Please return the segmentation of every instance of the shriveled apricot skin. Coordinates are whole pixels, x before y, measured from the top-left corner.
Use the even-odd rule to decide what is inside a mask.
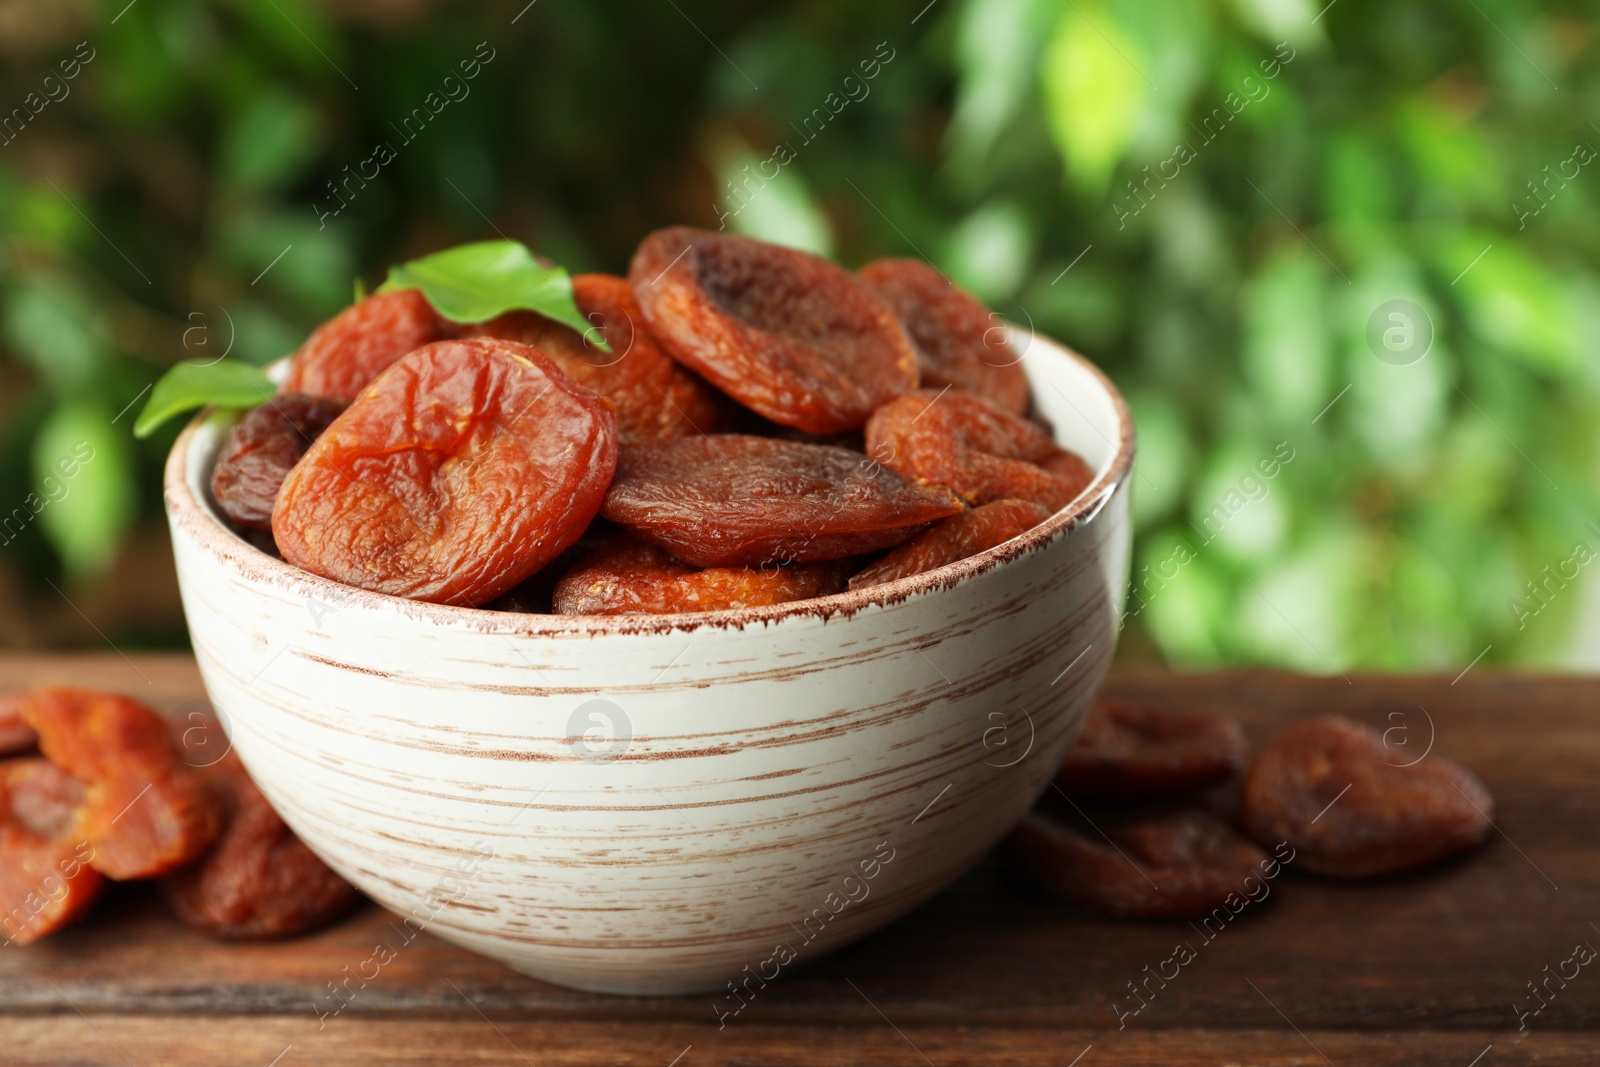
[[[1092,472],[1082,460],[1061,447],[1038,427],[982,398],[951,389],[944,393],[923,389],[886,404],[873,414],[866,427],[867,453],[921,484],[949,487],[974,505],[1009,498],[1026,500],[1056,511],[1066,506],[1092,483]]]
[[[528,344],[550,358],[573,382],[612,400],[620,439],[625,442],[667,439],[720,430],[733,405],[694,374],[666,356],[652,337],[626,279],[606,274],[580,274],[572,277],[574,299],[580,312],[590,321],[612,350],[607,353],[571,328],[533,312],[514,311],[467,330],[468,335],[500,338]]]
[[[90,908],[102,889],[104,878],[88,864],[92,848],[72,836],[77,807],[83,802],[84,789],[76,780],[44,759],[34,758],[0,762],[0,937],[18,944],[29,944],[74,922]]]
[[[1027,531],[1050,516],[1044,507],[1025,501],[1002,499],[945,519],[853,576],[849,581],[850,589],[861,589],[932,570],[999,545]]]
[[[292,937],[319,928],[347,913],[361,899],[358,891],[329,868],[296,837],[257,789],[233,752],[204,771],[207,779],[224,804],[226,826],[213,848],[195,863],[163,878],[161,892],[182,922],[214,936],[231,939],[263,939]]]
[[[962,503],[949,492],[916,486],[889,469],[847,449],[726,433],[688,438],[651,447],[625,447],[601,514],[662,547],[680,560],[697,567],[743,567],[839,559],[902,543],[917,534],[926,524],[962,511]]]
[[[56,687],[34,691],[24,708],[25,719],[38,732],[41,754],[85,786],[83,803],[78,807],[71,836],[86,842],[93,852],[90,865],[115,880],[156,877],[193,860],[210,846],[219,829],[220,810],[216,799],[196,772],[182,762],[169,737],[168,726],[158,713],[122,695]]]
[[[286,475],[343,408],[338,402],[294,393],[279,395],[249,412],[231,428],[213,469],[211,484],[212,496],[227,518],[244,529],[270,531],[272,509],[279,489]]]
[[[735,609],[784,603],[842,592],[847,563],[840,561],[762,568],[719,568],[697,569],[684,564],[659,547],[626,534],[606,544],[578,564],[557,584],[554,596],[554,613],[572,615],[660,614]]]
[[[578,538],[599,507],[617,461],[616,425],[608,402],[571,384],[549,360],[527,346],[497,339],[436,342],[412,353],[385,372],[333,423],[285,480],[272,519],[274,537],[285,561],[323,577],[376,592],[441,603],[475,606],[488,602],[527,578]]]
[[[1045,889],[1111,915],[1133,918],[1200,916],[1226,904],[1231,894],[1242,900],[1253,893],[1251,875],[1262,885],[1266,854],[1224,824],[1200,812],[1185,812],[1108,831],[1115,848],[1098,838],[1093,840],[1035,811],[1014,829],[1004,845],[1009,863]]]
[[[292,356],[283,391],[322,397],[347,405],[386,368],[418,347],[454,334],[454,327],[437,314],[418,290],[404,289],[372,294],[320,325]]]
[[[1180,713],[1103,699],[1096,702],[1078,738],[1057,775],[1057,783],[1070,794],[1095,799],[1144,799],[1194,791],[1221,783],[1242,770],[1250,754],[1239,723],[1209,715]]]
[[[952,386],[983,397],[1020,416],[1029,407],[1029,386],[1018,355],[1006,336],[1005,330],[979,301],[921,260],[883,257],[859,268],[856,275],[894,312],[909,335],[918,354],[922,386],[935,389]]]
[[[829,434],[861,426],[877,406],[916,387],[919,377],[915,351],[894,314],[846,270],[818,257],[744,237],[675,226],[650,234],[639,246],[630,265],[629,282],[653,334],[668,354],[750,409],[775,422],[815,434]]]
[[[1436,753],[1408,766],[1385,745],[1381,733],[1351,720],[1330,716],[1290,727],[1262,749],[1241,783],[1239,817],[1247,833],[1258,842],[1287,841],[1297,852],[1297,866],[1314,873],[1339,877],[1359,877],[1394,873],[1423,866],[1481,842],[1491,827],[1493,798],[1480,780],[1462,766]]]

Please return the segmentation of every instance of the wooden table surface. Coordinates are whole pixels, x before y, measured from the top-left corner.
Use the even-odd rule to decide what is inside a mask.
[[[146,887],[125,889],[81,926],[32,947],[0,946],[0,1064],[232,1064],[250,1067],[373,1064],[614,1064],[691,1067],[706,1064],[1167,1064],[1182,1065],[1399,1064],[1453,1067],[1600,1063],[1600,966],[1571,976],[1576,945],[1600,945],[1600,679],[1514,676],[1474,670],[1462,678],[1312,678],[1256,672],[1188,675],[1142,672],[1114,675],[1112,692],[1239,717],[1255,741],[1305,715],[1339,712],[1387,729],[1475,768],[1497,798],[1497,831],[1481,851],[1420,874],[1348,885],[1283,873],[1269,896],[1207,941],[1185,922],[1111,922],[1040,896],[987,861],[920,910],[862,942],[774,982],[720,1029],[710,996],[660,999],[605,998],[543,984],[421,934],[335,1015],[319,1017],[336,985],[391,935],[386,914],[371,906],[335,928],[295,943],[219,945],[176,924]],[[0,657],[0,690],[56,681],[120,689],[168,709],[203,695],[192,660],[179,656]],[[1122,1026],[1112,1004],[1134,1005],[1127,987],[1157,968],[1182,941],[1196,956]],[[1529,983],[1543,983],[1545,1007],[1519,1028],[1517,1010],[1538,1007]]]

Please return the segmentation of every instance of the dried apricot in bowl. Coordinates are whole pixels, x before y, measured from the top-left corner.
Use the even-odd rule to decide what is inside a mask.
[[[866,430],[867,453],[922,484],[949,487],[973,505],[1004,499],[1019,499],[1039,504],[1054,512],[1064,507],[1085,490],[1093,480],[1093,473],[1081,458],[1063,448],[1038,427],[1007,410],[979,397],[952,389],[944,392],[923,389],[889,402],[872,415]]]
[[[1057,783],[1071,795],[1101,799],[1140,799],[1193,791],[1220,784],[1245,767],[1249,751],[1239,723],[1209,715],[1174,712],[1117,701],[1097,700],[1078,738],[1057,775]]]
[[[918,385],[917,356],[893,312],[839,265],[809,254],[745,237],[675,226],[652,233],[638,246],[629,269],[629,282],[653,334],[668,354],[738,401],[772,421],[815,434],[829,434],[861,426],[876,407]]]
[[[997,546],[1027,531],[1050,516],[1045,508],[1026,501],[1004,500],[990,503],[948,518],[891,551],[884,557],[850,578],[850,589],[861,589],[932,570]]]
[[[608,402],[572,385],[548,359],[524,345],[499,339],[436,342],[410,354],[382,374],[326,431],[283,483],[273,517],[273,535],[286,561],[314,574],[375,592],[441,603],[476,607],[511,589],[576,541],[599,507],[618,459],[615,421]]]
[[[468,330],[472,336],[496,337],[528,344],[550,358],[573,382],[612,400],[620,439],[625,442],[675,438],[719,429],[730,404],[700,378],[665,355],[645,326],[645,321],[626,279],[606,274],[580,274],[572,277],[574,303],[612,350],[607,353],[591,343],[590,337],[532,311],[513,311]]]
[[[1230,896],[1255,898],[1250,879],[1262,885],[1268,858],[1260,849],[1214,818],[1197,811],[1137,822],[1108,832],[1108,844],[1092,840],[1036,811],[1015,828],[1005,843],[1007,857],[1013,866],[1048,890],[1112,915],[1131,918],[1199,916],[1227,903]]]
[[[1314,873],[1339,877],[1358,877],[1394,873],[1423,866],[1481,842],[1491,828],[1492,797],[1479,779],[1457,763],[1436,754],[1410,764],[1396,757],[1378,731],[1348,719],[1327,716],[1289,728],[1264,747],[1243,778],[1238,816],[1247,833],[1258,842],[1285,841],[1295,849],[1297,866]]]
[[[864,265],[855,273],[895,313],[910,337],[917,352],[923,387],[939,389],[950,385],[984,398],[1020,415],[1029,407],[1029,386],[1017,353],[1002,327],[983,304],[923,261],[905,258],[883,258]]]
[[[683,562],[700,567],[756,566],[838,559],[896,545],[914,536],[927,524],[962,511],[962,502],[946,491],[922,487],[848,449],[726,433],[696,437],[645,447],[626,447],[602,510],[603,516],[662,546]]]
[[[338,402],[302,394],[281,394],[247,413],[229,432],[213,469],[211,488],[214,500],[230,521],[245,529],[270,531],[273,506],[282,483],[287,474],[343,408]]]
[[[72,834],[92,849],[91,866],[115,880],[155,877],[190,862],[207,849],[217,835],[220,815],[216,799],[193,769],[184,764],[170,740],[168,724],[155,711],[123,695],[57,687],[34,691],[24,708],[24,716],[39,735],[40,751],[49,761],[85,785],[84,797],[77,809]]]
[[[234,939],[288,938],[320,927],[347,913],[361,897],[357,890],[330,869],[295,836],[256,787],[236,755],[231,753],[203,772],[225,808],[225,826],[215,846],[195,863],[163,878],[161,891],[181,922],[218,937]]]
[[[681,563],[660,547],[623,534],[578,563],[555,585],[554,612],[569,615],[657,614],[735,609],[783,603],[838,593],[845,589],[846,564],[840,561],[762,568],[697,568]]]
[[[84,800],[84,786],[45,759],[31,758],[0,762],[0,936],[19,944],[30,943],[70,924],[90,908],[103,886],[103,877],[88,865],[91,847],[74,835],[75,813]]]
[[[319,326],[290,359],[284,391],[327,398],[343,404],[349,403],[386,368],[418,347],[448,337],[454,328],[437,313],[418,290],[401,289],[370,295]]]

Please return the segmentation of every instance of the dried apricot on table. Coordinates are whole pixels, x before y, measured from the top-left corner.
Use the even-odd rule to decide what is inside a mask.
[[[1005,329],[977,299],[921,260],[902,258],[882,258],[858,268],[857,275],[898,317],[916,349],[923,387],[937,389],[952,386],[982,397],[1020,415],[1029,407],[1029,384],[1020,364],[1020,356],[1007,337]]]
[[[847,565],[839,561],[760,568],[696,568],[682,563],[659,547],[626,534],[606,544],[580,562],[557,584],[554,596],[554,613],[572,615],[656,614],[720,610],[772,605],[842,592]]]
[[[913,485],[893,471],[847,449],[734,434],[698,436],[651,446],[625,448],[602,510],[603,516],[658,544],[684,562],[699,567],[740,567],[839,559],[903,543],[929,523],[963,511],[961,501],[946,491]]]
[[[37,735],[23,718],[23,707],[28,695],[24,693],[0,693],[0,755],[9,755],[31,751],[37,744]]]
[[[1118,701],[1097,700],[1078,738],[1057,775],[1057,782],[1066,792],[1083,797],[1110,799],[1139,799],[1193,791],[1219,784],[1243,769],[1249,753],[1242,729],[1237,722],[1208,715],[1175,712]]]
[[[1003,543],[1027,531],[1049,517],[1049,512],[1039,505],[1024,501],[1002,499],[943,520],[922,534],[892,550],[884,557],[850,578],[849,588],[860,589],[922,573],[968,557]]]
[[[171,740],[168,726],[158,713],[127,697],[85,690],[56,688],[34,691],[24,708],[25,718],[38,733],[41,754],[85,786],[83,802],[78,808],[72,834],[92,849],[91,867],[116,880],[158,876],[195,859],[215,840],[220,814],[216,800],[195,770],[183,764]]]
[[[652,333],[667,353],[737,401],[773,421],[814,434],[829,434],[861,426],[876,407],[918,385],[917,354],[893,313],[842,267],[819,257],[745,237],[675,226],[651,233],[639,246],[630,265],[629,282]]]
[[[321,398],[292,393],[279,395],[249,412],[231,428],[212,471],[211,488],[213,497],[227,518],[244,529],[269,531],[273,506],[283,479],[321,433],[343,409],[339,403]]]
[[[951,389],[947,391],[920,390],[889,402],[872,415],[866,430],[867,454],[922,484],[949,487],[973,505],[1004,499],[1018,499],[1040,504],[1053,512],[1064,507],[1090,486],[1093,474],[1082,460],[1060,446],[1041,429],[1009,411],[979,397]]]
[[[288,938],[319,928],[347,913],[361,897],[358,891],[328,867],[296,837],[253,783],[236,754],[231,753],[203,772],[223,803],[225,824],[221,835],[211,850],[193,864],[163,878],[162,894],[183,923],[218,937],[234,939]]]
[[[103,877],[88,865],[89,847],[73,835],[76,811],[84,800],[84,787],[72,777],[43,758],[27,758],[0,763],[0,937],[19,944],[31,943],[72,923],[90,908],[103,886]]]
[[[486,603],[520,583],[578,539],[599,507],[617,463],[617,428],[608,402],[571,384],[549,360],[524,344],[491,339],[438,342],[413,352],[385,372],[334,422],[285,480],[273,516],[273,534],[285,560],[314,574],[376,592],[441,603],[475,606]]]
[[[386,368],[418,347],[453,335],[456,328],[437,314],[419,290],[399,289],[370,295],[319,326],[291,357],[284,391],[322,397],[347,405]]]
[[[1389,749],[1379,731],[1345,718],[1327,717],[1292,726],[1263,748],[1243,778],[1239,814],[1242,827],[1258,842],[1287,842],[1295,851],[1295,865],[1313,873],[1342,877],[1382,875],[1420,867],[1481,842],[1491,827],[1493,799],[1481,781],[1460,765],[1436,753],[1412,764]]]
[[[1014,829],[1005,843],[1006,858],[1015,868],[1047,890],[1112,915],[1129,918],[1200,916],[1228,903],[1230,897],[1258,899],[1256,885],[1264,886],[1268,859],[1261,850],[1222,823],[1200,812],[1184,812],[1108,830],[1106,840],[1086,836],[1036,811]]]
[[[531,311],[513,311],[468,330],[468,335],[499,338],[531,345],[548,357],[574,382],[613,401],[619,437],[624,442],[678,437],[720,429],[730,403],[698,377],[666,356],[652,337],[625,278],[602,274],[582,274],[572,277],[573,295],[579,311],[595,325],[595,335],[604,339],[612,351],[606,352],[591,343],[593,338]]]

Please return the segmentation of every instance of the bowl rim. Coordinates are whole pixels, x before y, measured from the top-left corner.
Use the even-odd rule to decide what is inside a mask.
[[[254,584],[265,584],[339,605],[401,615],[436,626],[507,635],[544,636],[686,632],[707,629],[741,629],[753,624],[773,625],[788,619],[828,620],[834,616],[852,616],[868,608],[894,606],[915,596],[960,586],[995,568],[1045,547],[1056,538],[1095,518],[1132,471],[1135,443],[1132,415],[1123,396],[1102,369],[1072,349],[1040,333],[1012,326],[1010,330],[1031,342],[1043,340],[1051,358],[1068,358],[1089,372],[1110,399],[1120,431],[1113,460],[1073,502],[1023,534],[971,556],[925,572],[857,590],[772,605],[690,613],[575,616],[509,612],[412,600],[349,586],[305,571],[263,552],[224,525],[208,500],[201,500],[188,480],[189,454],[201,430],[218,411],[211,407],[198,412],[177,437],[163,467],[164,500],[171,524],[221,565]]]

